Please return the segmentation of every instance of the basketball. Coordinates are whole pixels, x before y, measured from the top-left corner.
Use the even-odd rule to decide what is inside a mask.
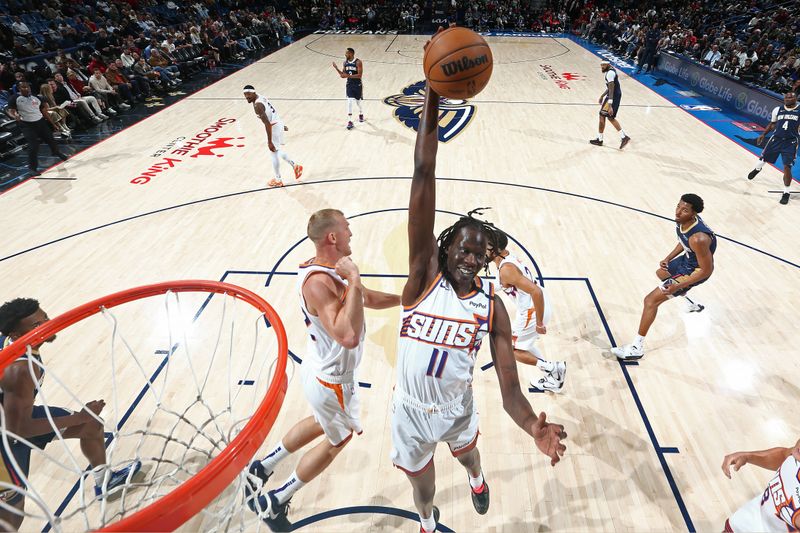
[[[434,35],[424,54],[424,73],[431,88],[442,96],[455,99],[465,99],[472,98],[483,90],[491,77],[493,62],[491,50],[486,41],[474,31],[461,27],[453,27]]]

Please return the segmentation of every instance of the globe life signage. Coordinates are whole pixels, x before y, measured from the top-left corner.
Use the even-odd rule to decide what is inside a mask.
[[[765,89],[749,86],[725,74],[713,70],[677,54],[661,52],[657,67],[659,71],[679,81],[698,93],[711,98],[726,106],[750,117],[762,120],[768,120],[773,109],[783,103],[783,97]]]

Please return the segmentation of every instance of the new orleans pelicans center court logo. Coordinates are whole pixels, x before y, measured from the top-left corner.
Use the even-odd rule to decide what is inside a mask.
[[[463,131],[473,118],[476,112],[476,107],[465,100],[451,99],[442,97],[439,106],[439,141],[445,143],[450,141]],[[405,126],[417,132],[419,124],[425,93],[425,81],[419,81],[404,88],[401,94],[390,96],[384,99],[384,103],[395,108],[394,117]]]

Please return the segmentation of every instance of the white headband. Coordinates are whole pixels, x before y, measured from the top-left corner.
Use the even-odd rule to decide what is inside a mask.
[[[255,95],[256,91],[253,89],[244,89],[243,92],[246,93],[254,93]]]

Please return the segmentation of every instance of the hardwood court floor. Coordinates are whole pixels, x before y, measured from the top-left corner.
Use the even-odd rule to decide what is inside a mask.
[[[493,206],[488,217],[517,240],[516,252],[534,258],[550,295],[554,316],[541,345],[546,357],[568,361],[567,383],[563,395],[530,394],[532,405],[568,427],[568,456],[553,470],[503,412],[494,370],[475,369],[475,385],[481,417],[480,448],[493,502],[485,518],[473,514],[463,470],[441,446],[436,461],[441,523],[457,531],[632,531],[721,530],[726,516],[765,487],[770,474],[750,466],[728,481],[718,468],[726,452],[790,445],[800,435],[800,422],[790,414],[800,395],[800,365],[790,319],[800,312],[800,250],[796,242],[800,203],[780,206],[768,190],[779,188],[779,172],[768,166],[753,183],[744,179],[756,157],[622,73],[623,97],[619,120],[633,140],[623,153],[617,149],[618,137],[609,124],[602,149],[586,143],[596,133],[597,99],[604,88],[598,58],[568,39],[490,38],[496,63],[491,83],[474,101],[471,121],[438,152],[438,230],[475,206]],[[297,307],[294,268],[314,252],[304,237],[307,217],[321,207],[336,206],[352,217],[354,258],[372,288],[400,291],[406,267],[405,221],[415,133],[393,116],[395,108],[382,101],[420,80],[423,37],[311,35],[93,147],[51,171],[0,196],[5,231],[0,250],[3,301],[19,295],[37,296],[51,316],[94,297],[139,284],[182,278],[221,279],[256,290],[276,306],[287,326],[292,353],[304,357],[306,335]],[[393,380],[398,309],[368,314],[368,339],[361,371],[364,436],[356,437],[328,471],[297,493],[290,516],[294,521],[351,506],[376,506],[413,511],[409,484],[390,463],[389,402]],[[658,262],[675,244],[673,208],[684,192],[695,192],[706,200],[704,218],[720,235],[713,278],[691,293],[707,307],[702,314],[686,314],[682,302],[665,303],[647,339],[647,355],[636,367],[603,358],[613,340],[625,344],[636,331],[643,296],[655,286]],[[302,182],[279,190],[265,188],[272,174],[263,131],[240,91],[248,83],[269,97],[288,126],[286,151],[307,169]],[[331,67],[349,45],[365,63],[365,122],[346,132],[344,86]],[[332,517],[304,527],[312,531],[416,530],[415,522],[376,512]],[[308,411],[296,379],[265,449]],[[200,148],[222,138],[230,139],[205,156],[197,147],[177,155],[168,153],[208,129]],[[54,355],[53,366],[87,364],[85,350]],[[278,482],[291,472],[297,459],[291,458],[276,471]],[[129,326],[146,337],[150,325],[144,320]],[[491,358],[484,347],[481,366]]]

